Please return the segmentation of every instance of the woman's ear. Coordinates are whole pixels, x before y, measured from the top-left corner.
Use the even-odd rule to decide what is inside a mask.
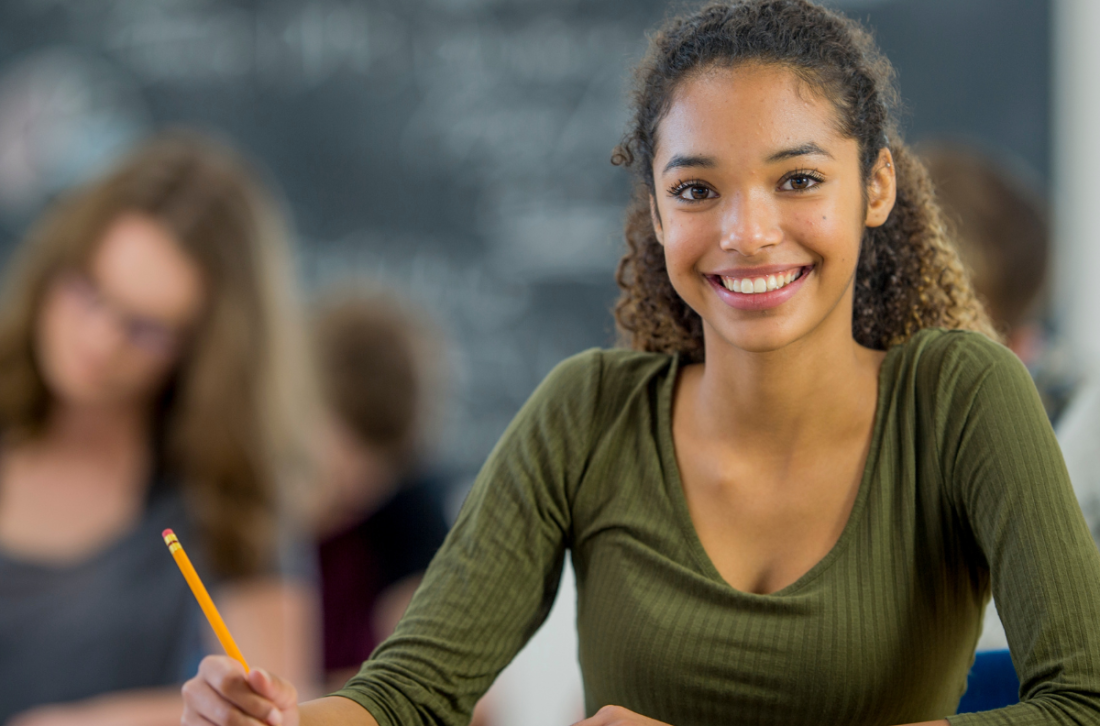
[[[650,193],[649,198],[649,202],[652,222],[656,238],[661,245],[664,246],[663,232],[663,228],[654,196]]]
[[[891,151],[887,148],[882,148],[868,181],[865,226],[870,227],[878,227],[885,223],[896,201],[896,176]]]

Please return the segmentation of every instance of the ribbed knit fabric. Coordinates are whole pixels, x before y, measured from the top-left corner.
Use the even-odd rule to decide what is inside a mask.
[[[544,620],[554,597],[564,556],[570,550],[578,581],[578,631],[588,713],[613,703],[676,726],[739,724],[874,726],[933,720],[956,712],[992,585],[1022,683],[1022,703],[999,711],[951,717],[954,724],[1080,724],[1100,722],[1100,556],[1084,524],[1054,437],[1027,372],[1009,351],[976,334],[930,330],[889,351],[882,368],[872,445],[853,511],[837,545],[797,582],[769,596],[738,592],[723,581],[695,534],[681,486],[672,445],[670,410],[677,358],[621,351],[588,351],[561,364],[533,395],[497,445],[401,625],[338,695],[356,700],[382,724],[465,724],[478,697]]]

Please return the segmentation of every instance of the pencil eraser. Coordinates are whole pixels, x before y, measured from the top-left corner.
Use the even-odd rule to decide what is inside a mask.
[[[169,528],[170,529],[165,529],[162,533],[162,537],[166,538],[170,536],[175,535],[174,534],[173,530]]]

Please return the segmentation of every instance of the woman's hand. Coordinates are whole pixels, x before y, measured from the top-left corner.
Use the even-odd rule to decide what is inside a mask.
[[[670,726],[663,722],[657,721],[635,713],[623,707],[609,705],[601,708],[594,716],[574,724],[574,726]]]
[[[183,685],[184,709],[180,723],[184,726],[239,726],[266,724],[270,726],[299,726],[299,715],[297,705],[297,692],[292,684],[257,668],[246,674],[241,664],[226,656],[208,656],[201,662],[198,674]]]

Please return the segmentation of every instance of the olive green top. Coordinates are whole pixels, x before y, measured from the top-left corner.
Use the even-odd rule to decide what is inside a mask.
[[[873,438],[854,508],[837,544],[798,581],[771,595],[750,594],[733,589],[722,579],[700,543],[689,515],[674,455],[670,414],[678,358],[623,351],[589,351],[563,362],[534,393],[496,446],[398,629],[338,694],[364,705],[381,724],[465,724],[477,699],[543,621],[555,596],[565,552],[570,550],[577,578],[579,653],[589,714],[611,703],[677,726],[744,724],[867,726],[918,722],[953,715],[962,693],[992,586],[1021,681],[1022,703],[1001,710],[951,717],[954,724],[1079,724],[1100,722],[1100,553],[1090,538],[1041,403],[1025,369],[1009,351],[975,333],[928,330],[889,351],[882,366]]]

